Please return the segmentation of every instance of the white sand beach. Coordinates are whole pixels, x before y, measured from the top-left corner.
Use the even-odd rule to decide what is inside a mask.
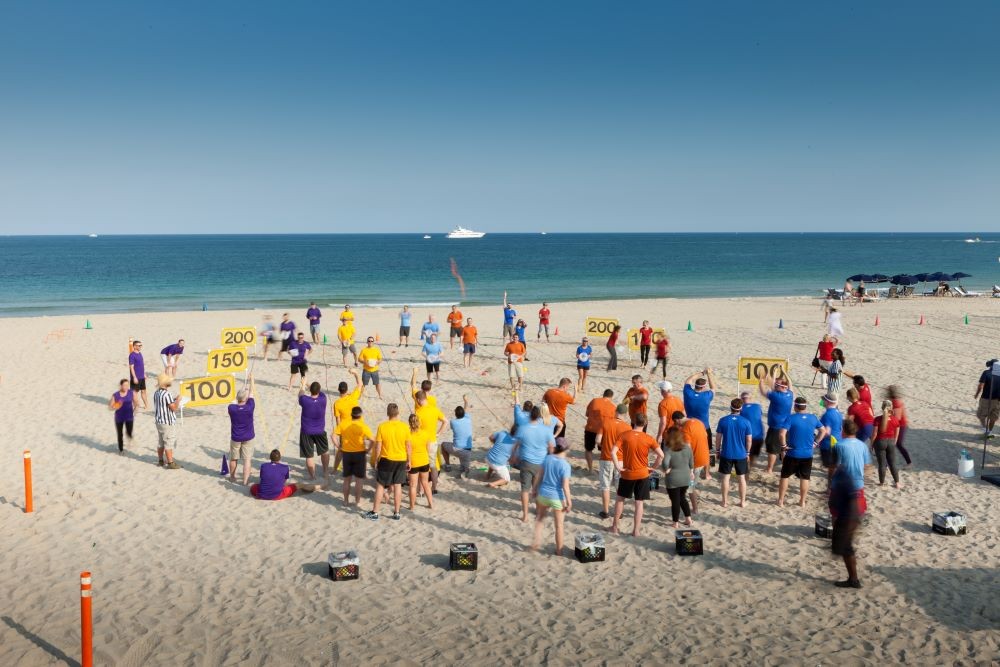
[[[365,522],[357,508],[341,504],[339,474],[330,489],[277,502],[258,501],[218,474],[230,438],[225,406],[185,409],[176,457],[183,470],[157,468],[152,411],[136,416],[134,441],[120,458],[107,399],[125,376],[128,337],[143,339],[151,376],[160,369],[158,350],[182,337],[188,342],[179,377],[199,377],[223,327],[260,326],[263,311],[126,314],[89,316],[42,317],[3,320],[7,343],[0,357],[0,419],[4,456],[0,472],[0,510],[5,568],[0,568],[0,665],[48,665],[79,661],[79,572],[93,572],[95,665],[568,664],[994,664],[1000,654],[1000,489],[978,479],[981,438],[972,395],[985,361],[1000,355],[1000,298],[915,298],[844,308],[846,369],[865,375],[878,399],[889,383],[903,387],[911,420],[907,444],[915,462],[902,471],[903,490],[878,486],[873,468],[867,476],[869,519],[858,540],[862,590],[840,590],[831,583],[844,577],[843,564],[813,532],[813,516],[825,507],[825,475],[816,464],[807,508],[775,506],[777,475],[765,476],[759,461],[752,473],[747,508],[720,508],[718,478],[701,486],[704,500],[695,520],[704,537],[704,556],[676,557],[667,495],[654,491],[639,538],[607,535],[607,561],[588,565],[550,555],[553,524],[547,522],[543,552],[529,552],[532,525],[519,522],[519,486],[488,490],[481,482],[444,474],[433,513],[421,505],[398,521]],[[559,335],[546,345],[533,343],[539,304],[516,304],[530,334],[526,398],[537,400],[563,376],[575,378],[573,354],[587,316],[618,317],[627,329],[646,319],[669,330],[673,346],[667,375],[677,389],[692,371],[711,365],[721,384],[711,412],[715,423],[734,394],[737,356],[788,357],[796,383],[816,411],[821,391],[808,364],[825,327],[817,299],[769,298],[550,303]],[[510,425],[510,393],[499,341],[502,319],[499,306],[462,309],[478,324],[483,341],[473,370],[462,369],[459,350],[447,354],[434,392],[447,415],[467,393],[474,406],[476,464],[481,465],[491,432]],[[583,472],[583,409],[607,386],[623,396],[637,360],[608,373],[602,339],[593,339],[596,359],[587,390],[570,410],[568,422],[574,508],[567,518],[567,542],[580,532],[605,530],[596,478]],[[280,445],[297,481],[304,477],[297,444],[299,408],[288,383],[288,363],[272,361],[256,365],[258,396],[255,465]],[[396,348],[397,309],[356,309],[359,336],[379,333],[387,360],[382,371],[384,400],[365,398],[366,422],[375,427],[390,400],[410,408],[407,384],[412,367],[423,369],[418,347]],[[361,580],[335,583],[326,577],[327,553],[349,548],[361,553]],[[333,344],[313,350],[311,378],[331,386],[348,378]],[[969,534],[950,538],[930,532],[931,512],[947,509],[967,514]],[[448,571],[449,543],[475,541],[481,561],[477,572]],[[23,513],[22,458],[24,448],[33,453],[34,513]],[[977,477],[966,481],[956,476],[957,457],[965,447],[976,459]],[[322,305],[325,331],[334,343],[337,308]],[[304,326],[309,295],[287,309]],[[414,340],[428,310],[414,310]],[[372,507],[369,486],[361,509]],[[632,527],[629,503],[623,528]]]

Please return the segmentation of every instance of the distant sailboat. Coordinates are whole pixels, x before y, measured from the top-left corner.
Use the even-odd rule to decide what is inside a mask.
[[[976,238],[965,239],[966,244],[967,243],[980,243],[981,241],[982,240],[978,237],[974,237]]]

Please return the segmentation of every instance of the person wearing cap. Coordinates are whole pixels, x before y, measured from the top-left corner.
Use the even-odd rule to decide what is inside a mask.
[[[764,443],[768,461],[766,472],[769,474],[773,473],[775,463],[785,448],[785,434],[795,398],[790,378],[783,373],[776,377],[769,372],[758,380],[758,390],[761,395],[769,400],[767,415],[767,423],[768,427]]]
[[[514,325],[517,312],[514,308],[514,304],[510,303],[507,298],[507,294],[505,291],[504,295],[503,324],[502,339],[508,339],[515,334]]]
[[[604,422],[614,420],[616,407],[613,401],[614,391],[606,388],[602,396],[592,399],[588,404],[585,411],[586,421],[584,432],[584,448],[588,474],[593,471],[593,452],[597,445],[597,438],[602,431]]]
[[[355,366],[358,366],[358,355],[356,350],[354,338],[356,331],[353,322],[353,318],[347,319],[341,317],[341,326],[338,327],[337,334],[341,347],[344,367],[348,367],[348,352],[353,356]]]
[[[984,437],[989,438],[995,437],[993,431],[1000,416],[1000,362],[996,359],[992,359],[986,363],[986,370],[981,374],[974,397],[978,399],[977,416],[984,430]]]
[[[290,377],[287,389],[291,391],[293,381],[298,374],[300,377],[300,384],[304,386],[308,369],[308,356],[312,348],[311,344],[305,340],[305,334],[301,331],[297,333],[296,340],[288,347],[287,351],[291,357],[290,368]]]
[[[154,394],[154,416],[158,438],[157,456],[159,466],[169,469],[178,469],[182,467],[174,461],[173,452],[177,444],[177,433],[176,414],[181,404],[181,397],[174,398],[169,391],[174,379],[168,374],[163,373],[158,376],[158,388]]]
[[[821,424],[826,428],[828,432],[820,443],[820,454],[822,463],[827,470],[829,480],[832,484],[832,479],[836,466],[837,443],[842,439],[843,423],[843,416],[838,407],[838,399],[835,394],[829,393],[820,398],[820,403],[825,409],[820,418]]]
[[[760,404],[754,401],[752,392],[745,390],[741,392],[740,397],[742,404],[740,415],[746,419],[751,425],[751,446],[748,459],[748,468],[752,468],[755,461],[764,445],[764,432],[762,410]]]
[[[613,522],[610,530],[611,534],[617,534],[626,499],[634,498],[635,506],[632,537],[638,537],[640,533],[640,526],[644,510],[644,502],[650,498],[650,472],[662,463],[664,456],[659,444],[654,438],[646,433],[647,422],[645,414],[638,414],[632,420],[631,429],[621,435],[618,442],[612,448],[612,460],[619,473],[619,480]],[[654,453],[655,459],[651,468],[649,461],[650,452]]]
[[[171,344],[162,349],[160,353],[162,362],[164,367],[164,372],[169,374],[173,377],[176,377],[180,359],[184,351],[185,343],[184,339],[180,339],[177,343]]]
[[[549,336],[550,310],[547,303],[543,302],[542,306],[538,312],[539,322],[537,336],[537,340],[540,341],[544,329],[547,343],[549,340]]]
[[[593,350],[589,342],[589,338],[583,337],[579,346],[577,347],[575,355],[578,374],[577,391],[582,392],[585,388],[586,379],[590,369]]]
[[[138,340],[133,341],[131,350],[128,356],[128,362],[130,373],[130,389],[134,392],[138,392],[142,400],[142,409],[147,409],[148,405],[144,359],[142,353],[143,343]]]
[[[660,390],[661,398],[657,409],[659,420],[659,424],[656,437],[657,442],[662,442],[666,432],[673,424],[673,419],[672,415],[676,412],[684,412],[683,401],[672,393],[672,384],[668,381],[664,380],[657,383],[656,387]]]
[[[236,483],[237,461],[241,461],[243,469],[242,483],[245,487],[249,482],[252,471],[252,463],[254,444],[254,419],[255,401],[253,396],[255,387],[253,374],[249,374],[247,387],[242,389],[237,393],[236,402],[228,406],[228,414],[231,422],[229,456],[231,464],[229,479],[231,483]]]
[[[685,380],[683,392],[683,399],[686,415],[699,421],[705,425],[707,437],[710,443],[713,437],[710,425],[710,406],[713,399],[716,386],[713,369],[707,368],[701,371],[693,373]]]
[[[785,455],[782,462],[777,505],[783,507],[789,483],[789,479],[793,474],[799,477],[799,506],[804,507],[808,490],[813,460],[813,451],[827,434],[828,430],[815,415],[807,412],[808,403],[805,397],[800,396],[794,400],[794,412],[789,418],[786,427],[782,429]]]
[[[362,396],[364,396],[364,389],[370,382],[374,385],[379,399],[382,399],[379,371],[379,364],[383,357],[380,348],[376,346],[374,337],[369,336],[366,341],[366,346],[357,357],[362,365]]]
[[[309,308],[306,313],[306,316],[310,324],[310,330],[312,338],[312,342],[316,344],[320,343],[319,337],[320,329],[320,324],[322,313],[315,302],[311,302]]]
[[[737,397],[730,402],[730,414],[724,417],[718,422],[716,430],[716,447],[721,485],[721,507],[727,507],[731,474],[734,470],[738,478],[739,507],[745,507],[746,503],[748,464],[749,451],[752,444],[752,427],[749,421],[741,416],[742,400]]]
[[[602,510],[599,514],[600,518],[605,519],[609,518],[611,488],[617,488],[619,480],[619,471],[612,454],[616,449],[622,435],[628,432],[631,428],[627,405],[621,404],[616,407],[614,418],[604,420],[601,432],[597,435],[596,443],[600,450],[600,457],[598,471],[598,483],[602,496]]]
[[[510,337],[510,342],[504,347],[504,354],[507,360],[508,372],[511,389],[517,391],[521,390],[523,382],[524,370],[523,361],[525,357],[525,345],[515,336]]]

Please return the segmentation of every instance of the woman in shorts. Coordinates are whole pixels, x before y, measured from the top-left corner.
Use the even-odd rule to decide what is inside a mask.
[[[408,472],[409,508],[412,512],[415,508],[418,483],[420,489],[427,500],[428,509],[433,509],[433,503],[432,494],[429,482],[430,464],[430,447],[431,433],[420,430],[420,421],[416,414],[410,414],[408,421],[410,430],[408,441],[411,452],[411,462]]]
[[[532,550],[540,549],[544,519],[551,508],[555,523],[555,555],[561,555],[564,541],[564,515],[572,509],[572,501],[569,483],[572,468],[566,458],[567,447],[562,439],[555,446],[553,453],[547,455],[543,461],[541,475],[535,476],[532,493],[536,501],[536,518]]]
[[[508,431],[501,429],[488,437],[493,446],[487,451],[486,459],[488,466],[486,485],[491,488],[497,488],[505,486],[511,481],[509,463],[513,448],[517,442],[514,436],[517,428],[516,424]],[[494,474],[498,479],[490,481]]]
[[[589,339],[585,336],[576,350],[576,362],[578,373],[577,391],[584,391],[586,381],[591,365],[591,359],[593,350],[589,343]]]

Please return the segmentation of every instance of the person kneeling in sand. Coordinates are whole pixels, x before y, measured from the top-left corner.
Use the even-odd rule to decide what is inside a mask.
[[[289,465],[281,463],[281,454],[278,449],[273,449],[270,453],[270,462],[260,466],[260,484],[253,484],[250,488],[250,492],[253,497],[263,500],[280,500],[292,496],[297,490],[297,485],[285,483],[289,476]]]
[[[491,488],[505,487],[511,480],[509,464],[514,447],[518,442],[515,435],[517,428],[516,424],[511,427],[510,431],[502,430],[496,432],[489,436],[489,441],[493,443],[486,456],[488,467],[486,478],[487,486]],[[497,480],[489,481],[493,475],[497,476]]]

